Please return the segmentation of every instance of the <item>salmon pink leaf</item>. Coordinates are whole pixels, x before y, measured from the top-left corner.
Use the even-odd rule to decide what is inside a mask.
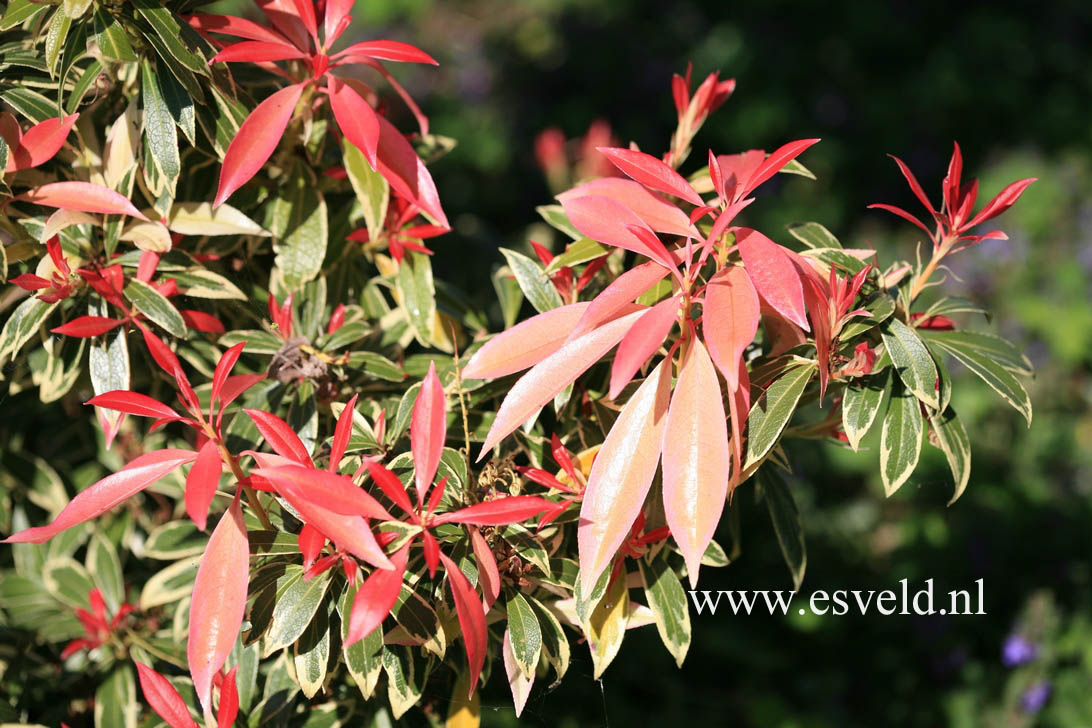
[[[617,278],[594,299],[577,324],[568,335],[567,340],[570,341],[583,335],[615,317],[632,305],[635,299],[661,280],[669,273],[668,269],[655,262],[649,262],[634,267]]]
[[[579,302],[558,307],[534,316],[493,337],[476,351],[462,371],[463,378],[482,379],[493,379],[511,374],[534,365],[560,348],[575,328],[591,304],[587,302]]]
[[[636,182],[618,177],[608,177],[587,182],[556,196],[565,208],[566,201],[589,196],[607,197],[627,208],[655,232],[684,237],[699,237],[698,232],[690,222],[688,215],[678,208],[652,193]]]
[[[17,146],[10,148],[6,172],[12,172],[36,167],[53,158],[63,145],[72,127],[79,115],[73,114],[62,118],[51,118],[36,125],[23,134]]]
[[[644,364],[661,346],[671,330],[678,316],[679,300],[672,296],[657,304],[641,316],[621,341],[612,365],[609,393],[609,399],[615,399]]]
[[[756,290],[775,311],[805,331],[811,330],[806,318],[803,288],[799,273],[788,250],[777,244],[756,230],[740,228],[737,233],[738,246],[748,274]]]
[[[411,445],[415,474],[415,482],[419,504],[423,502],[424,496],[434,479],[446,437],[446,402],[443,387],[436,373],[435,364],[431,363],[414,405],[411,423]]]
[[[647,188],[675,196],[700,207],[705,203],[690,184],[676,171],[660,160],[650,155],[637,151],[623,148],[597,147],[598,151],[608,158],[622,172]]]
[[[742,353],[754,339],[760,319],[760,306],[758,296],[747,272],[739,266],[731,266],[721,270],[711,278],[706,289],[702,320],[704,339],[710,355],[727,381],[730,391],[735,392],[739,386],[739,366]]]
[[[65,181],[46,184],[17,196],[14,200],[21,200],[44,206],[73,211],[92,213],[127,215],[144,220],[148,220],[129,200],[117,192],[103,186],[81,181]]]
[[[209,439],[201,448],[187,478],[185,496],[187,514],[201,531],[205,530],[208,511],[219,484],[223,469],[223,464],[218,444],[215,440]]]

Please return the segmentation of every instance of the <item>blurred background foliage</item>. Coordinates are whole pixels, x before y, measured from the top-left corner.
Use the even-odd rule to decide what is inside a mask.
[[[579,138],[597,118],[607,121],[618,138],[657,155],[665,149],[674,123],[669,78],[693,60],[697,80],[715,69],[739,81],[736,93],[697,136],[692,169],[708,147],[725,154],[811,136],[824,138],[803,160],[819,180],[778,176],[743,217],[781,242],[785,224],[810,219],[827,225],[848,246],[878,248],[883,264],[915,254],[916,229],[864,206],[879,201],[917,208],[887,152],[904,158],[936,200],[953,139],[963,147],[968,173],[980,175],[984,197],[1020,176],[1040,179],[999,223],[1011,238],[957,255],[951,272],[997,319],[972,323],[1021,343],[1037,367],[1029,387],[1036,414],[1030,430],[976,378],[964,377],[955,402],[975,445],[968,492],[951,508],[944,506],[951,489],[942,455],[931,447],[911,484],[884,500],[874,443],[862,454],[808,441],[792,450],[795,494],[807,529],[809,565],[802,590],[883,589],[933,578],[939,595],[984,578],[987,616],[694,616],[694,644],[680,671],[650,628],[631,633],[622,656],[597,685],[579,647],[567,680],[553,690],[537,684],[521,723],[542,726],[637,725],[684,719],[696,725],[804,727],[849,726],[1092,726],[1092,392],[1092,6],[1082,0],[965,2],[764,2],[580,0],[370,0],[358,3],[352,36],[405,39],[436,55],[440,68],[400,68],[400,78],[430,115],[434,132],[459,140],[456,149],[432,168],[455,232],[436,243],[436,272],[485,307],[494,300],[489,272],[500,260],[496,247],[551,241],[533,212],[551,196],[533,155],[534,139],[547,126]],[[3,442],[21,429],[24,455],[41,455],[63,472],[95,449],[90,423],[74,424],[56,406],[41,406],[32,391],[4,402]],[[742,526],[742,552],[726,570],[702,572],[705,589],[791,589],[765,509],[748,486],[735,495]],[[495,678],[483,694],[483,725],[516,725],[506,687]],[[1014,636],[1029,641],[1034,656],[1015,665],[1002,651]],[[208,12],[247,12],[248,2],[233,0],[209,5]],[[4,478],[20,477],[6,457]]]

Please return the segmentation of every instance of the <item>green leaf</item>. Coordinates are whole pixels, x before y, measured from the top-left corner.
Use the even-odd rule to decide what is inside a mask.
[[[370,699],[375,691],[382,667],[384,650],[382,629],[375,629],[361,640],[342,650],[342,659],[351,676],[366,700]],[[360,585],[346,588],[338,603],[343,643],[348,634],[352,606]]]
[[[817,179],[815,175],[810,170],[797,160],[793,158],[779,170],[780,173],[791,174],[805,177],[813,180]]]
[[[183,133],[191,145],[196,145],[196,121],[194,100],[178,80],[171,73],[163,73],[158,76],[159,87],[166,105],[176,125]]]
[[[392,613],[399,626],[411,637],[420,642],[425,649],[441,658],[445,655],[447,645],[445,632],[436,612],[409,584],[403,584]]]
[[[388,696],[393,716],[397,720],[421,699],[423,681],[417,676],[412,652],[408,648],[398,645],[393,645],[383,653],[383,666],[388,678]]]
[[[505,330],[512,327],[518,318],[519,312],[523,299],[523,295],[518,283],[510,274],[506,267],[499,267],[491,274],[491,280],[499,301]]]
[[[777,471],[771,465],[759,470],[758,477],[778,542],[792,577],[794,590],[799,590],[804,576],[807,560],[805,542],[801,520],[789,487]]]
[[[889,397],[891,388],[891,377],[889,371],[884,373],[852,381],[845,389],[842,402],[842,419],[843,429],[853,450],[858,450],[861,441],[874,424],[879,413],[885,410],[885,401]]]
[[[225,277],[212,271],[197,268],[173,273],[181,292],[190,297],[220,300],[247,300],[247,296]]]
[[[172,192],[181,169],[175,121],[162,90],[159,77],[151,63],[146,60],[141,63],[141,89],[143,108],[143,123],[146,142],[159,171],[167,180]]]
[[[430,348],[434,333],[433,326],[436,315],[435,289],[430,259],[427,255],[409,252],[399,265],[397,276],[397,284],[402,304],[419,343]]]
[[[186,23],[180,22],[174,14],[161,3],[154,0],[131,0],[131,4],[152,28],[156,36],[172,58],[191,72],[204,76],[208,76],[208,62],[201,50],[205,45],[199,35]]]
[[[69,556],[51,558],[44,564],[42,572],[42,580],[48,592],[57,599],[70,607],[87,609],[89,605],[89,594],[95,585],[85,567]]]
[[[318,187],[313,173],[302,163],[296,163],[278,198],[271,205],[272,220],[269,226],[274,237],[275,264],[282,274],[287,288],[290,292],[295,292],[319,273],[327,250],[329,231],[327,207],[325,200]]]
[[[513,652],[519,667],[526,677],[534,677],[542,646],[542,633],[537,616],[524,596],[518,591],[507,599],[507,616]]]
[[[268,355],[278,353],[284,344],[280,338],[268,332],[261,330],[238,330],[226,333],[219,338],[218,343],[222,346],[229,347],[241,342],[246,342],[246,353],[251,354],[261,354]]]
[[[949,407],[942,414],[931,412],[929,417],[932,433],[930,440],[944,452],[955,482],[954,493],[948,504],[952,504],[962,495],[969,481],[971,465],[971,444],[965,428],[955,412]]]
[[[749,469],[763,459],[776,443],[795,410],[805,388],[815,372],[815,366],[809,363],[792,367],[771,383],[750,409],[747,422],[747,451],[745,461],[745,469]]]
[[[116,614],[120,606],[125,600],[125,589],[121,562],[114,544],[100,533],[95,533],[89,542],[86,560],[86,566],[94,582],[100,590],[110,614]]]
[[[45,54],[46,65],[51,77],[56,77],[57,65],[71,26],[71,19],[62,7],[57,10],[52,17],[46,33]]]
[[[78,344],[70,339],[54,339],[41,351],[47,354],[48,360],[45,369],[39,373],[33,373],[32,377],[39,386],[39,400],[46,404],[55,401],[67,394],[82,373],[82,359],[87,340],[81,338]]]
[[[637,559],[648,605],[652,611],[661,641],[674,658],[679,668],[683,664],[691,642],[691,627],[686,593],[677,575],[668,564],[662,550],[650,560]]]
[[[12,0],[7,5],[7,7],[0,21],[0,31],[6,31],[31,19],[46,10],[47,6],[40,2],[34,2],[31,0]]]
[[[214,209],[210,202],[177,202],[172,207],[168,216],[167,226],[173,232],[196,236],[206,236],[249,235],[268,237],[269,233],[257,223],[235,208],[227,204],[222,204]],[[195,268],[190,271],[197,272],[205,269]]]
[[[824,226],[817,222],[802,222],[789,225],[787,229],[790,234],[810,248],[817,249],[839,249],[843,247],[836,237]]]
[[[866,263],[858,257],[838,248],[815,248],[802,251],[801,255],[808,258],[816,259],[827,265],[854,275],[866,267]]]
[[[867,309],[871,314],[867,317],[855,318],[844,327],[840,336],[840,341],[846,342],[886,321],[894,312],[896,306],[893,298],[881,291],[874,294],[864,302],[863,308]]]
[[[939,400],[936,389],[938,374],[933,359],[924,343],[915,331],[897,319],[890,319],[881,331],[882,338],[888,353],[902,381],[910,392],[927,405],[935,409],[939,407]]]
[[[140,609],[144,610],[178,601],[191,594],[194,581],[200,561],[200,556],[194,556],[176,562],[155,574],[147,582],[142,590],[139,602]]]
[[[126,62],[136,62],[138,58],[131,45],[124,28],[116,18],[100,7],[94,14],[95,40],[103,56],[110,60]]]
[[[89,355],[89,371],[93,389],[96,395],[118,390],[128,390],[130,385],[130,364],[126,333],[123,328],[112,335],[97,337],[91,341]]]
[[[7,103],[18,113],[36,124],[57,116],[57,106],[46,97],[26,87],[18,86],[3,92],[0,96]]]
[[[148,535],[144,545],[144,556],[148,558],[171,561],[203,554],[208,542],[208,536],[200,532],[192,521],[188,519],[167,522],[153,529]],[[298,553],[298,545],[294,550]]]
[[[330,579],[328,573],[306,580],[300,578],[291,583],[282,593],[278,593],[269,628],[264,645],[263,658],[294,643],[304,632],[311,622],[323,601]]]
[[[387,212],[390,196],[390,188],[386,178],[370,166],[364,154],[346,138],[343,141],[343,160],[348,178],[362,208],[369,237],[373,241],[378,240],[385,230]]]
[[[977,375],[993,389],[1006,401],[1024,416],[1029,427],[1032,419],[1032,405],[1026,390],[1010,369],[1003,366],[990,355],[975,347],[965,345],[958,341],[931,335],[930,340],[931,344],[954,357],[968,369]]]
[[[542,652],[554,670],[559,681],[566,673],[570,662],[571,652],[569,642],[557,617],[539,601],[532,597],[525,597],[537,616],[541,630],[542,640]]]
[[[883,421],[881,437],[881,469],[886,495],[890,496],[911,476],[918,462],[921,450],[923,430],[923,420],[919,403],[912,393],[905,386],[895,385],[893,389],[888,408]]]
[[[139,704],[136,695],[136,684],[131,664],[123,662],[116,665],[113,671],[98,687],[95,693],[94,718],[96,728],[136,728],[137,724]]]
[[[95,84],[99,77],[104,71],[103,65],[97,60],[93,60],[81,73],[68,96],[65,106],[65,111],[70,114],[75,113],[87,93]],[[10,101],[5,93],[5,100]]]
[[[570,267],[594,260],[611,252],[608,248],[589,238],[583,237],[570,244],[564,252],[554,258],[544,270],[547,275],[551,274],[566,266]]]
[[[540,265],[528,257],[518,252],[508,249],[500,248],[525,297],[541,313],[561,306],[563,302],[560,295]]]
[[[154,288],[140,280],[133,278],[126,285],[124,291],[125,296],[138,310],[173,336],[184,339],[186,335],[185,323],[181,315],[171,302]]]
[[[962,313],[980,314],[989,319],[989,312],[968,299],[956,296],[947,296],[931,304],[917,321],[923,321],[935,316],[942,315],[949,316]]]
[[[92,5],[93,0],[62,0],[62,6],[67,15],[73,19],[77,19],[82,17]]]
[[[982,358],[991,360],[1016,374],[1031,375],[1033,370],[1030,360],[1012,343],[995,335],[968,331],[942,331],[922,330],[920,333],[925,340],[940,344],[950,349],[959,349]]]
[[[576,242],[585,237],[572,225],[564,211],[564,208],[558,204],[544,205],[535,208],[544,221],[548,224],[571,238]]]
[[[321,688],[326,677],[330,654],[331,630],[328,607],[320,608],[293,647],[293,659],[297,681],[306,697],[313,698]]]

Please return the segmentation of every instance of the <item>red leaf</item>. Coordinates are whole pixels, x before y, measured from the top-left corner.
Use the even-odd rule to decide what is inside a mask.
[[[701,558],[714,533],[725,503],[730,477],[730,453],[720,386],[713,364],[701,342],[694,340],[680,373],[671,401],[663,433],[663,499],[667,524],[685,560],[691,586],[696,586]]]
[[[643,313],[642,309],[605,324],[585,335],[570,341],[557,351],[536,365],[515,383],[502,402],[478,457],[479,461],[501,440],[520,426],[567,386],[594,364],[616,344]]]
[[[225,676],[220,687],[220,700],[217,719],[217,728],[232,728],[239,711],[240,704],[237,686],[237,677],[238,667],[236,664]]]
[[[195,14],[188,17],[189,24],[196,29],[203,32],[212,32],[259,41],[271,43],[286,43],[287,39],[275,31],[242,18],[227,16],[207,14]]]
[[[509,496],[468,506],[455,511],[437,515],[431,523],[436,526],[446,523],[459,523],[483,526],[506,525],[527,521],[553,506],[551,502],[536,496]]]
[[[422,531],[422,544],[424,557],[430,579],[434,577],[439,563],[440,548],[436,539],[429,530]]]
[[[228,148],[222,165],[218,189],[214,203],[217,207],[258,172],[275,150],[292,116],[305,84],[294,84],[278,91],[259,104],[244,121]]]
[[[127,198],[108,188],[86,182],[76,181],[66,181],[46,184],[17,196],[14,200],[24,200],[35,204],[62,209],[93,213],[128,215],[144,220],[148,220]]]
[[[249,576],[249,545],[240,503],[237,496],[214,530],[201,561],[194,583],[190,610],[187,652],[187,661],[200,704],[207,715],[211,708],[211,692],[213,677],[223,666],[239,635],[245,610]]]
[[[453,561],[441,552],[440,557],[444,566],[452,592],[468,659],[469,671],[469,694],[472,695],[477,686],[484,660],[487,647],[488,630],[480,599],[467,578]]]
[[[662,435],[667,417],[671,381],[670,362],[665,360],[658,365],[622,409],[594,461],[581,506],[578,530],[578,542],[581,585],[586,594],[625,541],[635,520],[640,513],[660,460]]]
[[[747,191],[753,190],[766,181],[813,144],[817,143],[820,139],[806,139],[788,143],[771,153],[758,168],[747,183]]]
[[[483,608],[487,612],[499,596],[501,585],[501,579],[495,557],[485,538],[478,529],[471,529],[471,540],[479,575],[479,582],[483,592]]]
[[[434,479],[446,437],[446,401],[443,388],[436,373],[434,362],[430,366],[414,405],[411,423],[411,446],[415,475],[415,482],[419,503],[423,502],[424,496]]]
[[[932,215],[936,214],[935,209],[929,200],[917,179],[906,165],[897,157],[893,155],[889,155],[896,163],[908,184],[915,195],[922,204]]]
[[[949,215],[954,214],[959,204],[961,179],[962,174],[963,162],[961,151],[958,142],[954,142],[954,147],[947,174],[943,182],[945,205]]]
[[[739,386],[739,364],[742,353],[754,339],[760,319],[760,306],[758,296],[747,272],[739,266],[731,266],[721,270],[711,278],[706,289],[702,320],[703,324],[704,341],[713,360],[727,381],[730,391],[735,392]]]
[[[741,227],[737,233],[738,246],[748,274],[756,290],[774,310],[805,331],[811,330],[806,318],[803,289],[799,274],[788,251],[757,231]]]
[[[161,418],[176,418],[181,416],[171,408],[146,395],[124,390],[114,390],[89,399],[85,404],[101,407],[138,416]]]
[[[307,58],[307,55],[294,46],[283,42],[243,41],[224,48],[211,59],[209,63],[228,62],[247,62],[258,63]]]
[[[243,341],[229,348],[221,355],[214,372],[211,394],[211,408],[215,409],[216,402],[220,399],[225,383],[241,355],[247,342]]]
[[[136,458],[117,472],[104,478],[76,495],[49,525],[23,530],[5,539],[4,543],[43,543],[61,531],[96,517],[116,506],[182,465],[192,461],[197,457],[197,453],[187,450],[165,449],[147,453]]]
[[[598,151],[608,158],[618,169],[639,183],[650,189],[666,193],[685,200],[699,207],[705,204],[700,196],[686,180],[673,169],[660,160],[650,155],[637,151],[623,148],[597,147]]]
[[[260,410],[244,409],[247,414],[253,419],[261,435],[275,452],[280,455],[308,467],[313,467],[313,462],[306,448],[298,436],[287,423],[275,415]]]
[[[570,341],[583,335],[615,317],[629,307],[637,297],[644,293],[668,274],[669,270],[658,263],[650,262],[636,266],[618,277],[601,292],[591,303],[578,323],[568,334],[566,340]]]
[[[60,150],[79,115],[73,114],[62,118],[51,118],[34,126],[22,136],[18,146],[9,149],[9,158],[6,173],[36,167],[49,160]]]
[[[331,46],[344,30],[350,20],[349,15],[353,8],[355,0],[327,0],[324,18],[324,40],[327,47]]]
[[[327,77],[327,82],[331,107],[339,128],[351,143],[363,152],[369,164],[374,169],[377,164],[377,150],[380,134],[380,126],[378,117],[373,107],[349,85],[330,73]]]
[[[678,316],[679,300],[673,296],[660,302],[643,314],[626,334],[619,345],[612,366],[608,398],[615,399],[649,358],[659,349],[670,332]]]
[[[385,495],[408,514],[414,513],[413,507],[408,494],[399,477],[382,465],[371,458],[365,457],[365,463],[373,480]]]
[[[396,193],[415,204],[438,224],[446,228],[450,226],[441,205],[435,184],[423,161],[419,158],[413,148],[401,133],[383,117],[378,117],[380,125],[380,135],[377,150],[377,169],[388,181]]]
[[[298,8],[294,5],[294,0],[255,0],[257,4],[276,29],[302,50],[309,50],[308,31],[300,20]]]
[[[698,232],[690,222],[688,215],[675,206],[652,193],[636,182],[616,177],[608,177],[587,182],[556,196],[564,208],[567,200],[590,196],[600,196],[612,199],[627,208],[653,230],[659,233],[698,238]]]
[[[464,368],[462,374],[463,378],[484,379],[494,379],[516,372],[534,365],[561,347],[591,304],[586,301],[558,307],[532,317],[495,336],[478,349]]]
[[[223,465],[218,444],[215,440],[208,439],[201,448],[187,478],[185,494],[186,513],[201,531],[205,530],[209,507],[217,490],[223,470]]]
[[[358,395],[354,395],[345,406],[339,416],[335,429],[335,433],[330,453],[328,469],[331,473],[336,473],[341,460],[345,453],[351,436],[353,416]]]
[[[318,33],[317,20],[313,0],[292,0],[296,11],[296,13],[303,25],[318,45]]]
[[[335,59],[352,62],[359,57],[373,58],[379,60],[399,62],[419,63],[438,65],[437,61],[428,54],[414,46],[401,42],[385,40],[359,42],[334,55]]]
[[[245,391],[259,382],[265,380],[266,374],[248,374],[231,376],[226,379],[221,392],[220,401],[221,410],[219,416],[221,419],[224,412],[231,403]]]
[[[286,465],[278,467],[263,467],[254,471],[275,485],[278,492],[290,490],[300,497],[338,515],[353,516],[383,520],[394,520],[390,513],[372,496],[356,485],[346,476],[296,465]]]
[[[306,522],[302,528],[297,539],[303,560],[303,567],[305,571],[310,569],[326,544],[326,537],[314,526]]]
[[[390,557],[394,569],[373,571],[361,586],[354,599],[350,617],[349,627],[344,646],[348,647],[366,637],[383,622],[395,605],[401,590],[409,552],[409,543]]]
[[[215,317],[204,312],[195,310],[181,310],[179,311],[187,328],[206,333],[225,333],[225,328],[222,322]]]
[[[970,222],[965,225],[963,229],[970,229],[988,220],[998,216],[1015,204],[1028,186],[1037,180],[1037,178],[1027,178],[1009,184],[974,217]]]
[[[166,678],[151,668],[137,661],[133,661],[137,668],[141,690],[145,698],[154,711],[172,728],[196,728],[188,707],[178,692]]]
[[[875,203],[867,206],[870,209],[881,209],[892,213],[910,222],[921,229],[926,232],[930,239],[936,246],[936,241],[933,234],[919,219],[908,212],[895,206],[881,203]]]

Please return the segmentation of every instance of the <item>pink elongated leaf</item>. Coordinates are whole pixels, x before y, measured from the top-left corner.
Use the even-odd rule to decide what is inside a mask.
[[[810,330],[806,317],[803,289],[799,274],[788,251],[756,230],[741,227],[737,233],[737,242],[747,273],[759,295],[778,313],[805,331]]]
[[[439,555],[444,567],[453,596],[467,656],[469,669],[469,696],[474,694],[484,662],[487,645],[488,631],[484,613],[479,597],[467,578],[453,561],[441,552]]]
[[[337,77],[330,74],[326,78],[332,110],[340,130],[351,143],[363,152],[368,162],[374,170],[377,164],[377,150],[380,134],[380,125],[378,117],[371,105],[350,86]]]
[[[432,521],[433,526],[448,523],[458,523],[482,526],[507,525],[528,520],[551,508],[555,504],[536,496],[510,496],[476,504],[436,516]]]
[[[117,192],[102,186],[80,181],[66,181],[46,184],[24,193],[13,199],[54,208],[92,213],[127,215],[144,220],[148,220],[129,200]]]
[[[300,497],[336,514],[383,520],[393,520],[392,516],[375,498],[353,483],[349,477],[297,465],[283,465],[276,467],[261,467],[254,471],[272,483],[279,492],[291,490]]]
[[[307,467],[314,467],[309,453],[297,434],[293,431],[289,425],[277,416],[260,410],[243,409],[253,420],[263,438],[276,453]]]
[[[423,161],[402,134],[392,124],[382,117],[378,117],[380,125],[380,135],[377,150],[377,169],[399,195],[415,204],[438,224],[446,228],[450,226],[441,205],[435,184]]]
[[[352,11],[355,0],[327,0],[324,18],[324,36],[326,47],[331,46],[344,30],[350,19],[348,14]]]
[[[429,370],[423,382],[414,405],[411,422],[411,449],[413,457],[415,480],[419,503],[423,503],[424,497],[432,483],[436,472],[446,437],[446,401],[442,384],[437,376],[434,363],[430,363]]]
[[[244,375],[227,376],[220,394],[221,417],[228,406],[244,392],[259,382],[265,380],[266,374],[244,374]]]
[[[618,177],[607,177],[587,182],[556,196],[564,207],[566,199],[573,199],[589,196],[602,196],[610,198],[626,207],[644,221],[646,225],[656,232],[685,237],[699,237],[698,231],[690,222],[688,215],[678,208],[652,193],[636,182]]]
[[[487,613],[499,596],[501,585],[501,579],[495,556],[485,538],[478,529],[471,529],[471,539],[472,547],[478,569],[479,580],[483,593],[483,608]]]
[[[337,422],[329,460],[328,470],[333,473],[338,472],[338,467],[346,451],[351,435],[353,417],[358,396],[354,394],[340,414]]]
[[[273,30],[248,20],[238,17],[208,14],[195,14],[188,17],[189,24],[198,31],[216,33],[258,41],[283,44],[289,42],[286,38]]]
[[[702,320],[704,340],[712,359],[727,381],[730,391],[735,392],[739,386],[739,366],[742,353],[754,339],[760,320],[760,305],[757,293],[746,271],[738,266],[731,266],[721,270],[711,278],[706,289]]]
[[[1015,204],[1028,186],[1035,182],[1038,178],[1027,178],[1009,184],[995,197],[966,225],[964,229],[969,229],[988,220],[998,216]]]
[[[315,3],[311,0],[292,0],[297,16],[303,25],[318,45],[318,32],[317,19],[315,11]]]
[[[140,686],[145,699],[153,710],[172,728],[196,728],[188,707],[174,686],[163,676],[151,668],[138,661],[133,661],[137,668]]]
[[[610,160],[612,164],[632,179],[648,188],[678,197],[699,207],[704,205],[704,201],[694,189],[680,174],[656,157],[637,151],[623,148],[597,147],[596,149]]]
[[[374,630],[379,627],[394,607],[400,593],[408,560],[409,544],[407,544],[391,556],[392,569],[373,571],[361,586],[354,599],[350,615],[349,627],[344,646],[348,647],[366,637]]]
[[[61,118],[51,118],[36,125],[23,134],[18,146],[9,149],[9,158],[5,172],[12,172],[36,167],[54,157],[63,145],[72,127],[79,115],[74,114]]]
[[[501,440],[521,425],[574,380],[594,364],[616,344],[643,313],[642,309],[605,324],[585,335],[569,342],[535,366],[516,382],[503,401],[496,416],[478,457],[479,461]]]
[[[414,46],[401,42],[385,40],[358,42],[335,54],[335,59],[340,59],[348,57],[358,57],[371,58],[383,61],[418,63],[433,65],[439,65],[437,61],[428,54]]]
[[[225,675],[220,688],[220,701],[217,714],[217,728],[231,728],[234,724],[239,711],[240,704],[237,681],[238,664]]]
[[[914,194],[921,203],[932,215],[936,216],[936,211],[915,176],[906,164],[900,159],[893,155],[889,155],[896,163],[900,171]]]
[[[748,191],[755,189],[770,178],[809,147],[820,141],[816,138],[796,141],[788,143],[777,149],[764,160],[747,183]]]
[[[954,142],[953,154],[951,158],[946,176],[943,182],[944,199],[946,208],[949,214],[955,213],[960,200],[960,191],[963,162],[962,154],[958,142]]]
[[[398,476],[382,465],[371,458],[365,457],[364,459],[370,475],[376,484],[386,496],[407,513],[414,513],[412,504],[405,488]]]
[[[278,145],[299,100],[305,85],[301,83],[289,86],[274,93],[258,105],[244,121],[227,149],[221,170],[214,206],[218,207],[240,187],[252,178],[264,165]]]
[[[642,219],[628,207],[609,197],[598,195],[590,195],[582,197],[564,197],[561,202],[565,212],[574,227],[582,234],[594,240],[641,254],[672,269],[676,267],[662,243],[650,245],[648,241],[633,233],[631,228],[646,229],[654,239],[654,234]]]
[[[671,297],[655,305],[641,316],[621,341],[612,364],[610,386],[608,398],[615,399],[649,358],[661,346],[677,319],[679,303],[677,298]]]
[[[591,304],[587,302],[579,302],[558,307],[532,317],[495,336],[476,351],[464,368],[462,374],[463,378],[484,379],[498,378],[532,366],[560,348],[580,321]]]
[[[663,499],[667,523],[686,563],[691,587],[696,586],[701,558],[713,535],[725,504],[730,474],[730,451],[720,387],[713,364],[701,342],[694,340],[682,368],[671,401],[663,434]]]
[[[182,465],[192,462],[198,454],[190,450],[166,449],[147,453],[136,458],[119,471],[106,477],[77,494],[49,525],[22,530],[5,539],[4,543],[43,543],[62,531],[96,517],[116,506]]]
[[[307,58],[307,55],[294,46],[283,42],[249,41],[243,41],[227,47],[222,50],[211,59],[209,63],[228,62],[245,62],[258,63]]]
[[[309,51],[308,30],[300,18],[298,9],[295,4],[295,0],[255,0],[256,3],[276,29],[302,50]]]
[[[303,560],[303,567],[305,571],[309,570],[316,560],[324,547],[326,542],[325,536],[315,527],[309,523],[305,523],[300,532],[297,541]]]
[[[209,438],[201,448],[187,478],[185,496],[186,512],[201,532],[205,530],[209,507],[214,497],[219,484],[223,469],[223,464],[218,445],[214,440]]]
[[[245,341],[237,344],[226,350],[218,362],[214,372],[211,394],[211,401],[210,408],[215,409],[216,402],[221,396],[225,383],[234,367],[241,355],[246,345]]]
[[[80,316],[61,326],[53,328],[50,332],[76,338],[89,338],[101,335],[110,331],[123,324],[122,320],[96,316]]]
[[[260,476],[268,478],[269,472],[278,477],[275,488],[301,515],[304,521],[311,524],[343,550],[381,569],[389,569],[393,566],[378,544],[366,520],[358,515],[343,515],[317,504],[316,489],[301,481],[296,473],[285,474],[285,470],[295,471],[298,466],[285,466],[281,468],[257,470]],[[330,475],[324,471],[313,470],[309,473],[315,476]],[[326,495],[324,488],[322,499]]]
[[[506,628],[502,643],[502,656],[507,679],[512,694],[515,716],[519,718],[524,708],[534,682],[534,672],[529,676],[524,675],[516,659],[511,642],[510,629]]]
[[[578,529],[578,548],[582,591],[587,594],[626,539],[642,508],[659,463],[664,429],[667,418],[671,386],[670,363],[665,360],[656,367],[625,405],[594,460],[581,506]]]
[[[726,200],[737,201],[742,199],[754,187],[748,184],[750,180],[763,163],[766,157],[764,150],[751,150],[737,154],[716,156],[716,158],[725,189]]]
[[[936,241],[932,232],[916,217],[910,213],[898,207],[892,205],[880,203],[875,203],[867,206],[870,209],[879,209],[887,211],[900,217],[910,222],[921,229],[926,232],[930,239],[936,244]]]
[[[213,531],[200,564],[194,583],[190,612],[187,646],[187,659],[195,690],[203,711],[207,714],[211,708],[211,692],[214,675],[220,670],[232,649],[240,632],[245,609],[249,575],[249,549],[247,533],[239,500],[237,496]]]
[[[88,400],[85,404],[144,417],[165,418],[176,418],[180,416],[175,410],[146,395],[124,390],[117,390],[101,394]]]
[[[636,266],[619,276],[593,300],[575,327],[568,333],[566,341],[576,339],[612,319],[632,305],[635,299],[668,275],[669,270],[656,262],[649,262]]]

